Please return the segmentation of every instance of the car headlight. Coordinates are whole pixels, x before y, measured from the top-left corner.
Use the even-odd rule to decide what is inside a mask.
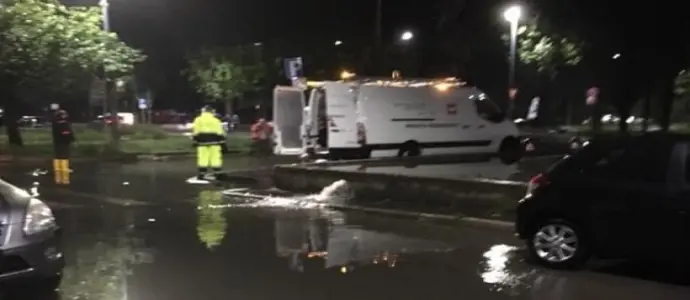
[[[27,235],[33,235],[56,227],[55,219],[52,211],[48,205],[41,201],[33,197],[28,204],[24,222],[23,232]]]

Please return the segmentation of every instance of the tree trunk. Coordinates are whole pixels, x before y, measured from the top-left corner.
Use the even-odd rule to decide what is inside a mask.
[[[8,137],[8,143],[12,146],[19,147],[23,147],[23,141],[18,123],[19,117],[18,108],[19,110],[18,99],[16,96],[16,80],[11,76],[2,76],[0,79],[0,96],[3,101],[4,107],[4,124],[6,129],[6,133]]]
[[[225,112],[226,116],[232,116],[233,112],[233,99],[231,98],[227,98],[225,102]]]
[[[18,147],[23,147],[23,140],[19,129],[18,122],[19,118],[16,112],[16,105],[13,104],[14,100],[10,100],[5,109],[4,121],[6,128],[6,133],[8,137],[8,142],[11,146]]]
[[[109,146],[114,150],[118,150],[120,138],[119,131],[120,122],[118,113],[119,113],[118,100],[114,92],[114,86],[113,81],[109,80],[106,86],[107,101],[109,105],[109,112],[111,117],[114,121],[110,123],[110,135]]]
[[[670,126],[671,121],[670,117],[672,109],[673,100],[675,96],[674,91],[674,77],[669,77],[667,76],[664,80],[662,89],[661,93],[662,105],[662,111],[660,123],[661,129],[662,131],[667,132]]]
[[[643,104],[642,119],[643,117],[642,130],[643,132],[647,132],[649,127],[649,120],[651,113],[651,106],[652,88],[648,88],[646,92],[645,96],[643,100]]]
[[[628,125],[627,120],[630,117],[631,105],[628,104],[628,102],[624,102],[626,103],[622,105],[621,106],[619,110],[619,116],[620,118],[618,124],[619,132],[622,133],[627,133],[628,129]]]

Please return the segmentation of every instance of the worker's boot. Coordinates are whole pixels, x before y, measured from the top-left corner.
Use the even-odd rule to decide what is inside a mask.
[[[61,166],[60,175],[61,173],[62,180],[62,184],[69,184],[70,182],[70,172],[71,172],[69,164],[69,160],[63,158],[60,162]]]
[[[69,172],[71,171],[70,168],[69,160],[65,159],[61,159],[60,162],[60,170],[64,172]]]
[[[221,168],[213,168],[213,173],[215,181],[216,180],[223,180],[226,178],[226,174],[223,173]]]
[[[56,172],[60,170],[61,170],[61,160],[57,159],[54,159],[53,162],[53,168],[54,172]]]
[[[62,169],[61,162],[59,159],[54,159],[53,162],[54,180],[56,184],[62,184],[62,172],[61,167]]]
[[[206,174],[207,168],[203,168],[199,167],[198,170],[197,180],[206,180]]]

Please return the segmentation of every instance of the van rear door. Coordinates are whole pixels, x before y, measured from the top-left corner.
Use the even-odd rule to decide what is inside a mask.
[[[304,90],[300,88],[295,87],[277,86],[274,90],[273,104],[274,128],[275,137],[274,138],[274,153],[277,155],[298,155],[303,153],[303,123],[305,103]]]
[[[357,116],[357,106],[358,88],[349,84],[339,83],[334,83],[326,86],[326,105],[328,136],[328,148],[334,148],[338,149],[349,148],[359,148],[360,146],[357,140],[357,132],[356,128]]]

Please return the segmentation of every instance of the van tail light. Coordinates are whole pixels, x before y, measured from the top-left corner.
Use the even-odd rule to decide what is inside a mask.
[[[537,174],[537,175],[533,177],[529,180],[526,195],[530,195],[538,188],[548,183],[548,181],[545,175],[543,174]]]
[[[363,122],[357,122],[356,126],[357,128],[357,140],[360,145],[365,145],[367,140],[366,137],[366,128]]]

